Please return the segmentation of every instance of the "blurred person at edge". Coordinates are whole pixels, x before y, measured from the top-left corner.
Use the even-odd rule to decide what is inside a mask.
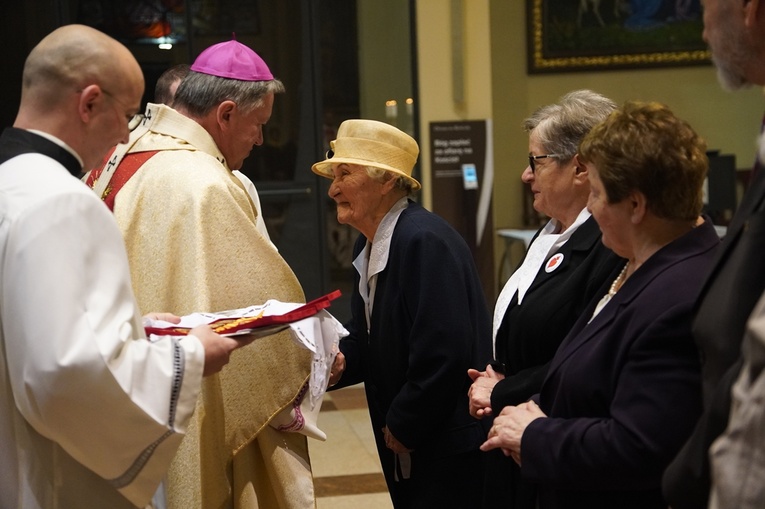
[[[579,147],[579,159],[588,166],[590,185],[588,206],[602,233],[602,242],[627,261],[614,271],[561,344],[553,358],[539,394],[521,405],[505,407],[496,418],[483,449],[501,448],[520,465],[523,480],[537,484],[539,509],[667,509],[661,491],[661,474],[691,432],[701,412],[700,366],[691,331],[693,305],[701,287],[700,275],[709,269],[720,241],[709,217],[701,217],[702,188],[707,172],[706,145],[687,123],[677,118],[666,106],[656,103],[629,102],[591,130]]]
[[[216,335],[207,326],[194,328],[188,336],[147,341],[131,286],[129,267],[122,238],[112,215],[77,177],[100,160],[108,149],[128,138],[128,121],[138,110],[145,83],[139,66],[127,48],[101,32],[82,25],[68,25],[55,30],[34,47],[24,65],[21,105],[13,127],[5,129],[0,137],[0,449],[0,507],[33,509],[94,507],[125,508],[146,507],[187,431],[204,376],[220,371],[234,349],[247,343]],[[156,314],[152,317],[178,322],[175,315]]]
[[[697,302],[693,331],[702,362],[704,413],[691,437],[667,470],[663,480],[665,498],[674,509],[747,509],[763,507],[765,499],[765,406],[763,402],[765,378],[765,301],[762,297],[765,289],[765,265],[761,262],[765,247],[765,172],[761,170],[765,157],[765,141],[761,133],[758,154],[751,182],[729,225],[719,253],[709,272],[703,275],[703,290]],[[704,39],[709,46],[721,85],[729,91],[754,85],[765,86],[765,4],[758,0],[703,0]]]
[[[125,239],[138,304],[147,310],[167,305],[182,314],[242,308],[274,299],[284,302],[304,302],[304,293],[294,273],[269,240],[257,206],[240,178],[234,174],[254,147],[263,144],[263,127],[270,119],[276,95],[285,89],[260,56],[245,45],[233,40],[212,45],[198,55],[176,90],[171,106],[149,103],[145,114],[125,145],[118,146],[106,165],[91,172],[85,180],[113,211]],[[310,352],[299,347],[285,331],[262,339],[231,357],[231,369],[204,382],[197,415],[172,464],[162,493],[169,509],[204,509],[211,507],[302,509],[315,507],[314,489],[306,437],[322,435],[315,425],[315,413],[303,411],[311,361]]]
[[[475,496],[483,475],[479,448],[486,431],[469,415],[467,393],[469,382],[466,369],[485,365],[490,359],[490,321],[480,280],[470,250],[462,237],[447,222],[408,198],[421,186],[411,175],[420,150],[415,140],[393,126],[373,120],[353,119],[342,122],[325,160],[312,165],[313,172],[332,180],[328,194],[337,204],[337,222],[351,225],[360,232],[354,247],[354,288],[351,301],[350,337],[342,339],[330,382],[337,388],[364,382],[374,436],[389,492],[395,509],[419,509],[428,507],[475,508]]]
[[[551,360],[560,343],[611,272],[625,263],[601,242],[601,233],[586,206],[590,188],[587,167],[577,157],[578,145],[591,128],[606,118],[617,106],[609,99],[589,90],[578,90],[565,95],[556,103],[540,108],[522,123],[529,136],[529,164],[522,175],[523,182],[529,186],[534,196],[534,209],[552,219],[534,236],[524,259],[500,292],[494,311],[494,360],[483,372],[469,370],[473,383],[469,389],[470,411],[474,417],[486,420],[487,430],[491,425],[491,418],[506,406],[522,404],[539,391]],[[483,507],[535,508],[536,500],[535,485],[523,482],[517,464],[498,450],[486,452],[486,479],[483,489]]]
[[[189,72],[190,68],[190,64],[176,64],[165,70],[159,77],[155,86],[154,95],[154,103],[159,104],[165,104],[171,107],[176,92],[179,85]]]

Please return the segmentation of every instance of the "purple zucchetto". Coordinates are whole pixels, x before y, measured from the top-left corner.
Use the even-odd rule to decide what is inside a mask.
[[[274,78],[264,60],[251,49],[235,40],[216,44],[205,49],[196,59],[190,69],[197,72],[220,77],[248,81],[270,81]]]

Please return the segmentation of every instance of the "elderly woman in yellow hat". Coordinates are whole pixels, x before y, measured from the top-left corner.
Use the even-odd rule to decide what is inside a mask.
[[[464,240],[447,222],[408,198],[421,186],[411,175],[420,149],[414,139],[394,127],[378,121],[353,119],[342,122],[326,160],[313,164],[312,171],[332,180],[328,195],[336,202],[338,222],[353,226],[361,233],[354,247],[355,284],[351,302],[352,318],[347,327],[351,334],[340,342],[340,353],[333,369],[335,388],[364,382],[378,453],[395,508],[444,507],[472,507],[482,478],[479,447],[484,433],[479,422],[469,415],[467,393],[470,382],[466,369],[485,366],[491,355],[489,315],[473,258]]]

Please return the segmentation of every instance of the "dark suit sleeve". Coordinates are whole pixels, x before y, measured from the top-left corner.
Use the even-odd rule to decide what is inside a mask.
[[[352,318],[344,325],[349,335],[339,341],[339,350],[345,356],[346,368],[338,383],[327,390],[333,390],[357,384],[363,382],[366,371],[365,356],[362,351],[360,341],[366,341],[366,319],[363,313],[364,304],[359,292],[356,290],[352,292],[350,302]],[[366,244],[366,238],[360,234],[354,244],[353,253],[354,260]],[[353,281],[354,289],[358,288],[359,276],[355,269],[351,269],[354,275]]]
[[[562,488],[589,489],[639,489],[655,487],[660,481],[658,475],[679,449],[701,411],[701,398],[699,392],[699,366],[690,332],[691,312],[688,305],[678,305],[663,312],[647,325],[633,315],[612,328],[602,331],[580,347],[570,361],[579,377],[568,377],[563,406],[584,407],[587,417],[538,418],[526,428],[521,441],[522,476],[528,480]],[[608,350],[601,357],[590,357],[591,348],[605,341],[618,345],[625,341],[630,346],[619,354],[622,358],[607,359]],[[598,400],[608,407],[599,416],[586,410],[599,408]],[[580,394],[587,394],[588,401],[582,401]],[[635,318],[638,324],[629,325]]]
[[[663,493],[666,500],[673,509],[706,509],[710,492],[710,472],[709,449],[713,441],[723,433],[728,423],[731,404],[731,389],[742,368],[743,360],[739,359],[726,373],[720,382],[709,406],[702,416],[688,441],[665,471],[662,482]]]
[[[511,376],[507,376],[498,382],[492,390],[491,397],[491,404],[494,415],[498,415],[505,406],[521,404],[529,399],[530,395],[534,394],[540,390],[551,362],[548,362],[542,365],[537,365],[521,371]]]
[[[488,326],[488,316],[479,280],[469,253],[460,239],[446,237],[435,232],[422,230],[412,237],[399,253],[391,251],[391,256],[400,256],[402,261],[397,283],[411,323],[409,338],[403,338],[408,344],[408,364],[405,382],[393,400],[386,418],[388,426],[395,437],[408,447],[415,449],[433,433],[433,423],[447,423],[455,409],[455,394],[465,395],[464,409],[467,414],[467,369],[472,366],[474,344],[489,339],[476,337],[476,320],[485,320]],[[470,302],[477,299],[481,302]]]

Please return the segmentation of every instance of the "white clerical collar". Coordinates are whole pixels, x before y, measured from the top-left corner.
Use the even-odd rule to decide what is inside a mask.
[[[195,148],[213,156],[230,171],[226,160],[211,134],[196,120],[164,104],[147,103],[147,114],[150,109],[153,117],[148,125],[149,131],[177,139],[180,133],[184,141]]]
[[[79,154],[75,151],[67,144],[63,141],[56,137],[48,133],[39,130],[33,129],[27,129],[28,132],[31,132],[45,138],[63,148],[73,155],[77,160],[82,168],[84,169],[84,163]]]

